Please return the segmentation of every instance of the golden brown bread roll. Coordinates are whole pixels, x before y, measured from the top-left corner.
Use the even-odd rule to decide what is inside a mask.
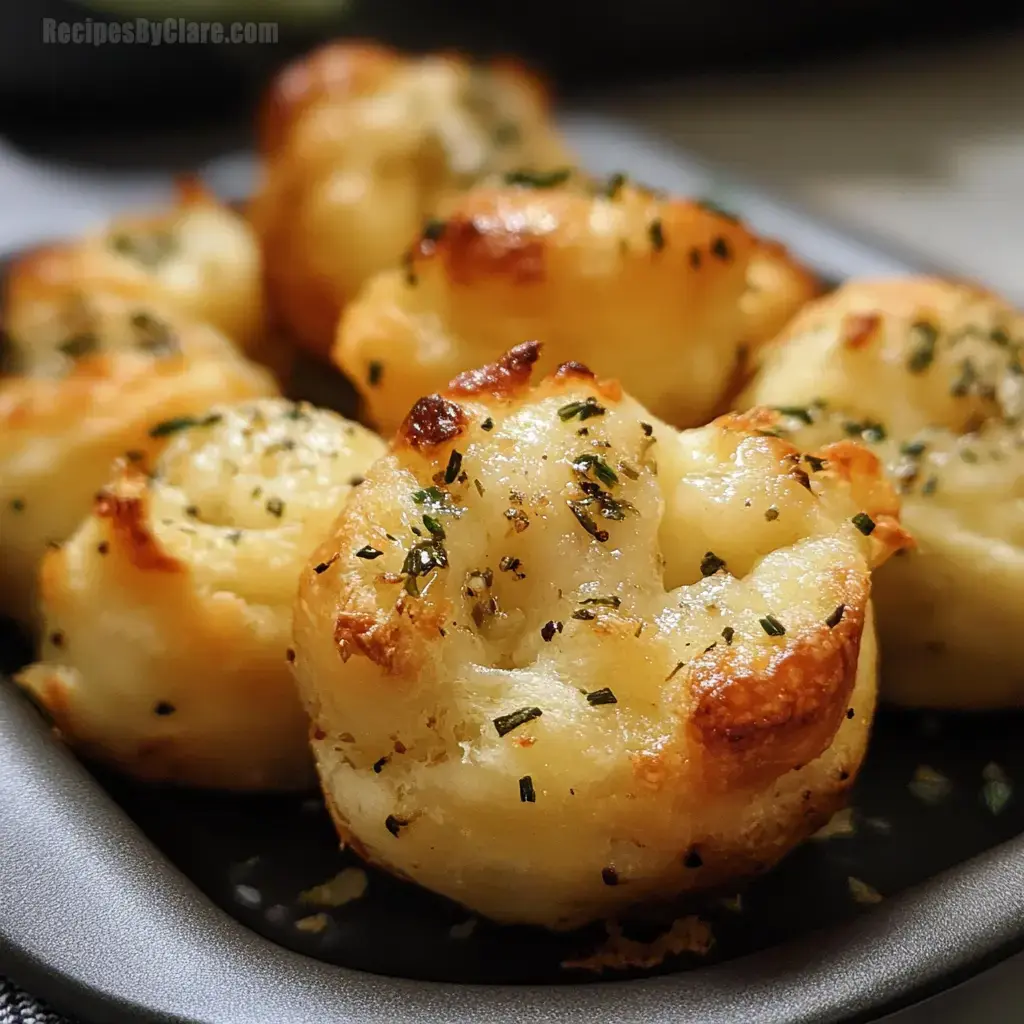
[[[229,340],[212,327],[188,321],[164,306],[108,293],[88,293],[59,308],[63,314],[27,336],[29,343],[13,349],[23,373],[0,377],[0,611],[27,623],[34,621],[36,565],[47,546],[63,541],[86,513],[96,489],[107,479],[112,460],[130,450],[148,454],[163,444],[149,434],[156,421],[205,412],[212,403],[274,394],[277,386],[267,372],[244,359]]]
[[[905,523],[918,540],[918,550],[893,561],[879,573],[875,591],[883,659],[883,696],[903,704],[962,708],[1019,705],[1024,701],[1024,643],[1015,641],[1024,572],[1024,375],[1021,368],[1024,318],[1001,298],[971,285],[926,278],[854,281],[804,309],[765,355],[764,366],[742,401],[746,404],[770,404],[788,409],[785,434],[798,444],[816,444],[854,435],[875,449],[902,495]]]
[[[89,515],[63,547],[45,556],[41,584],[45,628],[41,661],[20,674],[19,681],[50,714],[63,737],[85,753],[145,779],[242,789],[302,787],[315,779],[307,742],[308,726],[286,664],[295,591],[300,570],[354,485],[385,446],[374,434],[329,412],[279,398],[215,407],[199,417],[170,421],[153,427],[168,443],[148,474],[138,463],[126,463],[100,492]]]
[[[332,358],[360,389],[369,419],[386,433],[394,430],[417,397],[439,388],[464,368],[498,358],[509,347],[533,338],[544,342],[543,370],[581,354],[621,380],[624,387],[653,413],[677,425],[697,425],[724,409],[741,381],[748,352],[773,335],[816,287],[812,278],[777,245],[759,240],[736,220],[694,202],[667,198],[615,178],[608,183],[554,174],[516,177],[521,184],[479,188],[453,199],[426,228],[403,266],[378,274],[347,309],[339,326]]]
[[[378,460],[302,573],[295,617],[295,673],[313,721],[313,744],[325,794],[342,838],[367,859],[501,921],[570,927],[637,902],[728,883],[770,866],[840,806],[863,756],[875,700],[875,651],[869,599],[870,569],[909,541],[898,523],[898,502],[873,455],[848,439],[806,454],[772,434],[778,415],[767,411],[724,417],[703,428],[680,433],[656,419],[618,386],[571,362],[530,388],[537,345],[527,344],[415,404],[385,457]]]
[[[564,146],[548,119],[548,101],[536,78],[512,63],[475,64],[454,56],[406,57],[384,47],[334,42],[286,68],[275,81],[264,107],[261,123],[263,179],[250,211],[263,246],[269,299],[283,326],[312,351],[325,357],[329,353],[339,313],[366,280],[379,270],[395,265],[444,195],[465,187],[491,172],[523,167],[545,169],[569,162]]]
[[[242,217],[219,202],[195,180],[181,179],[175,207],[150,214],[120,217],[101,230],[77,240],[42,248],[19,260],[6,276],[4,304],[5,328],[16,350],[47,345],[56,333],[58,344],[68,327],[69,304],[89,302],[97,293],[113,294],[147,307],[154,305],[176,310],[188,319],[211,323],[250,355],[261,355],[266,346],[260,250],[254,233]],[[89,329],[86,321],[78,332],[85,337]]]

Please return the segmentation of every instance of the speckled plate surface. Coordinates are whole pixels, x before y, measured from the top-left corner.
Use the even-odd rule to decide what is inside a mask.
[[[554,1020],[762,1024],[868,1020],[924,997],[1024,948],[1024,800],[1015,797],[1012,780],[1024,778],[1024,714],[942,716],[882,711],[850,811],[834,825],[834,835],[805,844],[772,873],[738,892],[720,893],[694,906],[648,911],[622,923],[625,937],[646,943],[658,938],[681,912],[697,914],[715,937],[709,952],[671,955],[650,969],[599,973],[571,965],[591,956],[607,939],[603,926],[557,936],[534,929],[499,927],[477,919],[456,905],[361,865],[340,851],[319,797],[245,797],[138,786],[82,766],[49,737],[41,717],[10,685],[0,682],[0,970],[84,1021],[172,1021],[218,1024],[396,1021],[432,1022]],[[675,154],[583,116],[569,123],[576,144],[595,171],[629,167],[636,177],[667,188],[713,195],[785,241],[831,280],[855,273],[896,273],[908,266],[739,187],[725,187]],[[319,368],[300,385],[310,399],[336,405],[341,392]],[[5,670],[14,669],[27,654],[11,631],[0,638]],[[346,901],[308,890],[338,876]],[[949,1021],[1018,1021],[998,1014],[949,1017]],[[943,997],[913,1021],[940,1022]]]

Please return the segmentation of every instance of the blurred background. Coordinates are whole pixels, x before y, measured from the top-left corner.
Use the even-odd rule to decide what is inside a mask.
[[[943,7],[858,0],[723,0],[712,5],[669,0],[639,0],[605,5],[564,0],[518,0],[513,4],[440,0],[44,0],[0,6],[0,249],[79,229],[117,208],[147,202],[165,187],[169,172],[204,165],[231,192],[248,188],[251,113],[256,98],[276,67],[322,40],[338,36],[374,37],[415,49],[455,47],[483,54],[514,52],[549,74],[568,113],[615,118],[652,138],[777,194],[912,259],[985,280],[1024,301],[1018,268],[1024,267],[1024,116],[1018,99],[1024,82],[1024,16],[1019,5],[980,0]],[[234,46],[104,46],[44,44],[42,21],[119,20],[138,16],[273,21],[279,26],[277,43]]]

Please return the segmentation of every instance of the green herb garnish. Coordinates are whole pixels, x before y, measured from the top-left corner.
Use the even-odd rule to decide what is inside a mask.
[[[563,623],[560,621],[548,621],[540,630],[542,638],[545,642],[550,642],[553,638],[556,632],[560,634],[563,630]]]
[[[149,436],[153,438],[165,437],[190,428],[212,426],[222,421],[222,415],[214,413],[202,418],[198,418],[191,416],[181,416],[163,421],[153,426],[149,431]]]
[[[525,707],[493,719],[493,724],[499,737],[503,737],[517,728],[541,716],[543,712],[539,707]]]
[[[568,404],[559,409],[558,414],[560,419],[564,422],[577,418],[582,421],[605,414],[606,409],[597,402],[596,398],[590,396],[584,401],[576,401]]]
[[[98,348],[98,340],[94,334],[86,332],[70,337],[56,347],[64,355],[70,358],[76,359],[95,352]]]
[[[931,324],[925,321],[918,321],[911,325],[910,332],[912,347],[911,353],[907,361],[907,369],[913,373],[922,373],[933,363],[938,335],[937,329]]]
[[[584,453],[577,456],[571,464],[573,469],[577,472],[584,475],[591,472],[608,487],[613,487],[619,483],[619,479],[616,473],[612,468],[602,457],[589,453]]]
[[[703,577],[708,577],[713,575],[726,567],[726,562],[713,552],[707,551],[703,557],[700,566],[700,570]]]
[[[808,408],[799,406],[778,406],[773,408],[779,413],[786,416],[798,419],[809,426],[813,423],[813,418]]]
[[[606,597],[592,597],[581,600],[579,604],[586,606],[601,606],[616,609],[620,608],[621,604],[621,599],[617,596],[608,596]]]
[[[536,794],[531,776],[525,776],[519,779],[519,790],[521,802],[535,803],[536,799]]]
[[[518,170],[507,172],[504,176],[505,184],[511,186],[520,186],[543,189],[556,187],[566,182],[572,176],[572,168],[562,168],[545,172],[525,170]]]
[[[602,193],[605,198],[611,199],[615,199],[628,180],[628,176],[620,171],[609,176],[608,180],[603,189]]]
[[[724,639],[727,646],[731,646],[733,639],[735,635],[735,631],[733,627],[727,626],[722,630],[721,635]]]
[[[764,617],[760,618],[759,622],[766,634],[773,637],[778,637],[786,634],[786,627],[776,618],[773,615],[769,614]]]
[[[666,246],[666,242],[663,225],[660,218],[656,218],[648,225],[648,232],[653,252],[661,252]]]
[[[589,704],[593,706],[598,706],[618,703],[617,699],[611,688],[605,687],[586,694],[586,699]]]
[[[609,535],[607,530],[599,529],[596,522],[587,510],[587,501],[570,500],[566,503],[583,529],[601,543],[608,540]]]
[[[839,604],[836,608],[825,620],[825,624],[831,629],[835,628],[839,624],[843,617],[845,610],[845,604]]]
[[[377,386],[381,381],[384,369],[384,364],[378,360],[373,360],[368,363],[367,378],[367,382],[369,386]]]
[[[850,520],[860,532],[868,537],[875,529],[876,525],[872,518],[867,514],[863,512],[859,512]]]

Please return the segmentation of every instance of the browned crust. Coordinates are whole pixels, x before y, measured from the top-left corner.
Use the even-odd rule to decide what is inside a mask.
[[[916,543],[913,537],[900,523],[901,508],[899,498],[875,453],[856,441],[844,439],[821,447],[815,454],[826,461],[828,470],[850,485],[855,497],[874,521],[875,528],[871,535],[872,540],[883,547],[887,554],[914,547]]]
[[[486,278],[503,277],[518,285],[537,284],[545,279],[545,240],[528,231],[511,228],[503,218],[456,214],[446,224],[443,235],[438,240],[420,239],[414,250],[414,257],[418,260],[437,258],[441,260],[447,277],[457,285],[470,286]]]
[[[399,429],[396,441],[403,441],[411,447],[420,451],[424,449],[438,446],[454,439],[464,431],[468,422],[466,414],[462,407],[438,394],[433,394],[422,398],[417,401]]]
[[[878,313],[856,314],[849,314],[845,317],[842,325],[841,344],[850,349],[857,350],[867,346],[878,337],[882,321],[882,317]]]
[[[705,784],[715,791],[764,785],[785,772],[816,758],[829,746],[844,717],[855,683],[868,589],[866,580],[850,571],[843,587],[848,602],[842,620],[833,629],[824,624],[769,651],[759,647],[754,655],[736,648],[716,648],[697,658],[688,672],[694,703],[689,725],[690,735],[702,752],[702,773]]]
[[[346,661],[354,655],[365,657],[392,677],[413,678],[422,662],[422,644],[440,639],[439,627],[443,625],[449,610],[447,602],[426,606],[400,599],[386,618],[379,618],[374,611],[353,610],[340,612],[336,617],[333,637],[342,660]],[[373,599],[371,595],[369,601],[372,607]]]
[[[762,406],[757,406],[743,412],[731,412],[717,418],[713,421],[713,425],[729,431],[747,434],[774,429],[779,425],[780,415],[776,410]],[[795,453],[796,447],[789,446]]]
[[[575,361],[568,361],[559,365],[556,370],[554,376],[559,379],[566,379],[571,378],[591,380],[596,380],[596,375],[585,364]]]
[[[306,110],[328,97],[366,95],[379,89],[404,60],[392,49],[369,42],[346,41],[326,44],[288,65],[274,78],[258,112],[257,127],[260,151],[265,155],[271,155],[283,145],[292,126]]]
[[[121,496],[105,490],[97,495],[93,512],[98,518],[110,520],[111,530],[117,549],[124,552],[133,566],[141,571],[184,572],[184,566],[163,551],[145,523],[145,505],[142,496]]]
[[[455,377],[448,386],[448,392],[454,395],[477,396],[486,394],[498,399],[510,397],[528,387],[533,366],[538,360],[542,346],[538,341],[528,341],[514,347],[504,354],[498,361],[473,370],[468,370]]]
[[[389,620],[379,624],[375,614],[355,611],[343,612],[336,616],[333,638],[343,661],[348,661],[354,654],[365,657],[391,675],[397,671],[398,656],[400,652],[400,627],[393,621]]]

